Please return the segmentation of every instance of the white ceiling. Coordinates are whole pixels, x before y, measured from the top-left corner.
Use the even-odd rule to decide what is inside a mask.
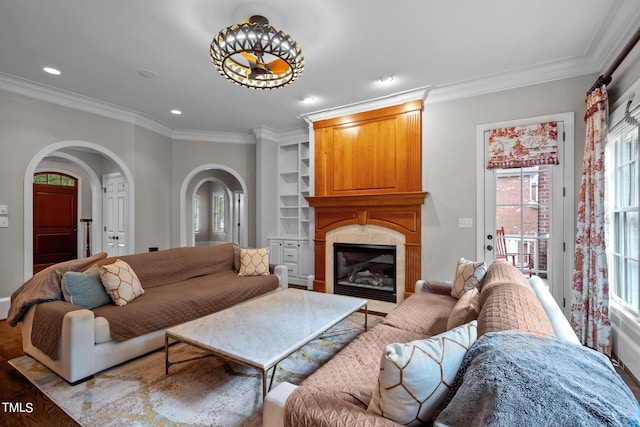
[[[640,17],[639,0],[392,0],[270,0],[242,2],[211,0],[0,0],[0,89],[31,92],[107,110],[120,111],[174,133],[244,133],[261,125],[280,131],[306,127],[299,115],[372,99],[429,85],[429,99],[436,101],[601,71],[608,66],[637,28]],[[255,14],[266,15],[272,25],[287,32],[295,38],[306,56],[303,76],[291,85],[271,91],[255,91],[232,84],[216,73],[209,56],[210,39],[221,29]],[[375,83],[377,76],[394,75],[394,84],[383,87]],[[45,65],[61,69],[61,76],[52,76],[41,71]],[[140,70],[151,70],[158,74],[156,79],[143,78]],[[308,105],[300,101],[307,96],[315,96],[316,103]],[[184,111],[180,117],[169,113],[173,107]]]

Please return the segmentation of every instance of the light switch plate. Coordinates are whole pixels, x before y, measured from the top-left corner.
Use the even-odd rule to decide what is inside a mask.
[[[0,215],[8,215],[8,205],[0,205]]]
[[[8,228],[8,217],[0,217],[0,228]]]
[[[458,223],[459,228],[472,228],[473,226],[473,219],[471,218],[459,218],[459,225]]]

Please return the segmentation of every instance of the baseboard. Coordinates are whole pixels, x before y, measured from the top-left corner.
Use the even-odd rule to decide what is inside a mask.
[[[10,299],[11,298],[8,297],[4,298],[0,298],[0,320],[8,319],[7,318],[10,305]]]

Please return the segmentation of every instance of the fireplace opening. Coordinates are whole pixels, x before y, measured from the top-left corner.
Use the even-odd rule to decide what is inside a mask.
[[[396,246],[381,245],[334,243],[334,293],[344,295],[396,303]]]

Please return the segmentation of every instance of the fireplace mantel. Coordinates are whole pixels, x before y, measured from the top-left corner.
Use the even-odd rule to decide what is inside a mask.
[[[388,228],[404,234],[406,240],[405,249],[406,253],[405,292],[410,293],[414,292],[415,282],[421,278],[421,207],[429,193],[425,192],[409,192],[405,193],[396,193],[368,195],[307,197],[309,204],[315,211],[315,271],[314,290],[321,292],[326,292],[325,273],[326,251],[326,232],[345,226],[354,225],[375,225]]]
[[[405,282],[401,286],[405,293],[414,291],[415,282],[421,278],[421,208],[427,195],[422,189],[422,99],[411,99],[399,104],[373,110],[368,110],[313,122],[314,138],[314,196],[306,198],[310,207],[314,208],[315,271],[314,290],[322,292],[333,289],[332,283],[327,284],[327,249],[327,233],[342,227],[357,226],[373,226],[382,227],[403,235],[405,240]]]

